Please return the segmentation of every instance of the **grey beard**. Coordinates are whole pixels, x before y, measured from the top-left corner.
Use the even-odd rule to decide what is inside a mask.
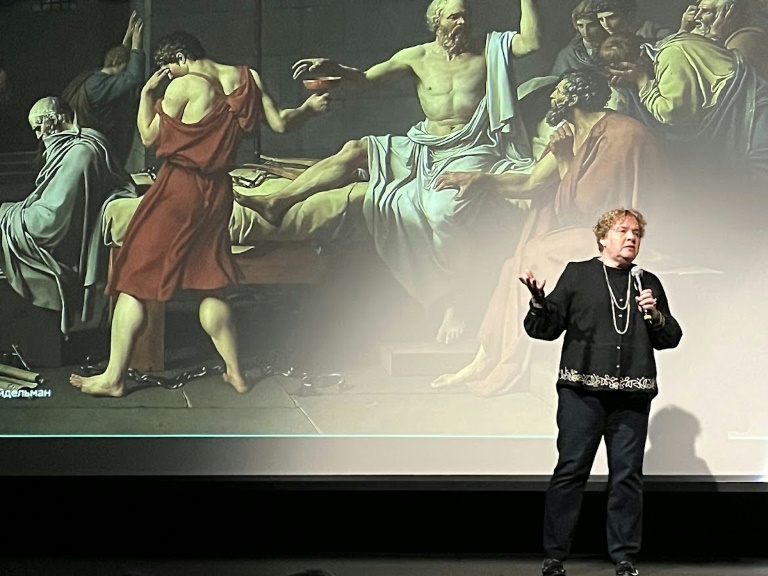
[[[692,31],[692,33],[703,36],[705,36],[710,33],[711,29],[711,26],[706,24],[700,23],[702,24],[697,24],[697,25]]]
[[[466,52],[469,47],[469,40],[466,33],[455,34],[448,34],[440,33],[437,38],[438,42],[441,46],[449,55],[454,56]]]

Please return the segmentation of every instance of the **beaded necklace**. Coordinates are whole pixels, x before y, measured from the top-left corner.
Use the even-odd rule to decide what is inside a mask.
[[[628,311],[629,303],[631,292],[631,275],[628,274],[627,295],[623,305],[619,304],[615,296],[608,278],[607,271],[605,264],[603,262],[603,269],[606,282],[609,292],[612,305],[611,308],[613,323],[615,331],[620,335],[627,333],[630,319],[630,314],[626,314],[626,321],[623,330],[619,330],[616,314],[616,309],[623,311]]]

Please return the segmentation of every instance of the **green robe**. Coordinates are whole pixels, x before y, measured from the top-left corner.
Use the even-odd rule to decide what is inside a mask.
[[[642,107],[650,117],[644,120],[671,146],[684,151],[704,166],[716,164],[719,168],[760,178],[768,174],[768,81],[757,74],[754,68],[746,63],[740,53],[725,48],[701,36],[687,33],[678,33],[658,43],[655,58],[655,78],[644,87],[638,96]]]

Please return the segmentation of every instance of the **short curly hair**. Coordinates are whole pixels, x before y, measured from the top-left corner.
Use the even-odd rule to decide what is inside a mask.
[[[603,251],[603,246],[600,242],[601,239],[604,239],[608,232],[613,226],[627,218],[634,218],[637,222],[639,226],[639,235],[641,239],[644,236],[647,222],[644,216],[637,210],[620,207],[606,212],[602,214],[593,228],[599,251]]]
[[[112,48],[105,54],[103,62],[103,67],[112,67],[119,66],[123,64],[129,64],[131,49],[123,44]]]
[[[184,31],[175,31],[160,38],[154,51],[154,62],[158,68],[178,61],[177,55],[181,52],[187,59],[198,60],[206,57],[206,52],[199,40],[196,36]]]
[[[597,71],[584,69],[568,72],[562,76],[563,83],[563,91],[566,96],[576,96],[578,100],[578,107],[583,110],[591,112],[602,110],[608,102],[611,96],[611,89],[608,80],[606,76]]]
[[[432,0],[427,8],[425,16],[428,29],[432,32],[436,31],[444,5],[446,4],[447,0]]]

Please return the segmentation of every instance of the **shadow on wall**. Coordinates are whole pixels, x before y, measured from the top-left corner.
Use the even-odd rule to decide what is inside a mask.
[[[694,475],[704,482],[712,479],[712,474],[706,462],[696,454],[696,441],[702,431],[699,421],[693,414],[675,406],[667,406],[662,409],[651,418],[648,435],[650,446],[645,453],[644,466],[646,474],[662,470],[687,476]]]

